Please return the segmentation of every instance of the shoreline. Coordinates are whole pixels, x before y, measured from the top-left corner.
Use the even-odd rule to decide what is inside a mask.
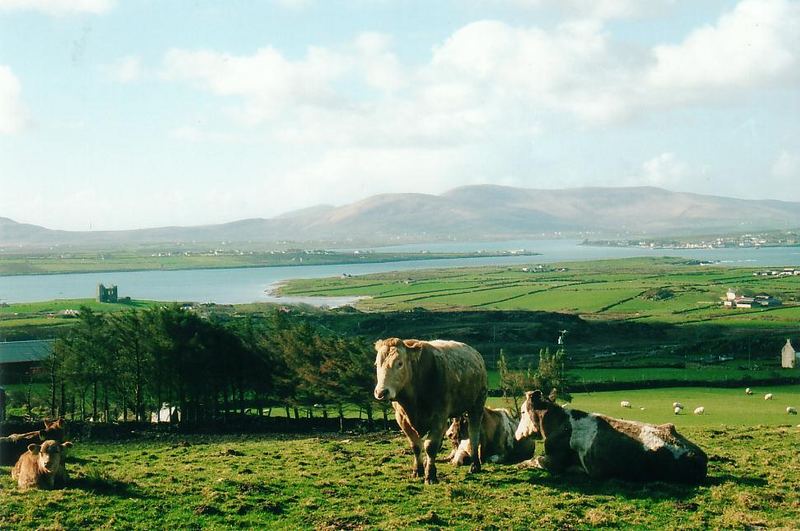
[[[286,267],[297,268],[319,266],[341,266],[424,260],[490,258],[517,256],[541,256],[542,253],[533,252],[527,253],[506,253],[488,252],[486,253],[402,253],[396,256],[387,256],[376,259],[311,263],[256,264],[205,266],[193,266],[161,268],[154,267],[112,268],[86,271],[80,270],[9,273],[0,273],[0,278],[5,277],[67,275],[79,275],[113,273],[146,272],[163,271],[161,272],[203,270],[227,270]],[[0,257],[0,265],[3,261]]]

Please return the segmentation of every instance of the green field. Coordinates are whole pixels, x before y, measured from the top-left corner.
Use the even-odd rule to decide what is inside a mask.
[[[134,309],[143,309],[158,304],[154,301],[135,300],[125,303],[100,303],[93,299],[59,299],[50,301],[26,303],[15,303],[0,306],[0,329],[13,329],[29,327],[57,327],[69,326],[77,320],[73,317],[62,313],[66,310],[78,310],[82,306],[88,306],[92,311],[103,313]]]
[[[401,253],[291,249],[265,250],[261,249],[253,250],[246,245],[240,248],[223,242],[204,249],[168,248],[137,250],[116,250],[100,252],[76,251],[43,252],[30,254],[16,254],[0,249],[0,275],[20,275],[153,270],[175,270],[318,265],[347,264],[497,256],[506,256],[508,252],[486,253],[469,252],[451,253],[415,252]]]
[[[715,324],[739,327],[783,328],[795,327],[800,315],[800,276],[782,277],[753,276],[760,269],[701,266],[692,261],[671,258],[631,259],[551,264],[541,272],[535,272],[535,258],[528,266],[467,268],[374,274],[350,278],[306,279],[290,281],[280,289],[286,295],[329,296],[359,295],[366,297],[356,306],[369,311],[405,310],[418,307],[434,310],[474,309],[544,311],[571,313],[594,319],[685,324]],[[782,300],[782,306],[734,310],[723,308],[721,302],[728,288],[741,293],[767,293]]]
[[[140,435],[132,440],[115,442],[77,441],[67,461],[72,480],[64,491],[17,493],[7,467],[1,468],[0,528],[296,528],[339,529],[381,528],[546,529],[610,527],[661,528],[795,528],[800,518],[800,465],[797,460],[800,443],[798,419],[776,411],[792,401],[800,404],[800,386],[774,388],[775,401],[764,402],[761,388],[749,398],[740,390],[667,389],[576,395],[574,406],[643,420],[674,422],[680,431],[704,448],[710,457],[708,481],[702,485],[633,484],[617,481],[595,482],[579,475],[551,476],[541,470],[486,464],[482,473],[470,476],[448,464],[439,464],[439,485],[427,486],[409,476],[411,458],[402,437],[394,433],[300,436],[274,435],[220,436]],[[706,416],[671,414],[671,402],[681,400],[688,409],[699,403],[706,407]],[[621,411],[619,399],[631,400],[635,408]]]

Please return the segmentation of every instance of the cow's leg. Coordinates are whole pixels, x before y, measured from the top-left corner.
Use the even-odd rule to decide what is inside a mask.
[[[479,453],[479,445],[481,430],[483,411],[484,406],[482,400],[479,409],[474,410],[469,412],[469,422],[468,426],[470,446],[470,453],[473,458],[470,469],[470,473],[479,472],[481,469],[481,461],[482,457]]]
[[[395,407],[395,416],[398,424],[408,441],[414,458],[414,466],[412,470],[412,477],[423,477],[424,473],[424,468],[421,456],[422,450],[422,441],[417,432],[409,421],[405,412]]]
[[[432,426],[424,441],[424,446],[426,455],[425,470],[425,484],[434,484],[438,482],[435,461],[436,455],[440,448],[443,436],[447,426],[447,419],[433,419]]]
[[[422,441],[416,431],[412,428],[407,431],[403,429],[404,433],[406,436],[413,454],[414,464],[412,471],[412,477],[423,477],[425,471],[422,458]]]
[[[546,439],[544,446],[545,448],[544,455],[533,458],[533,463],[535,467],[543,469],[555,474],[563,473],[569,466],[575,462],[574,453],[571,449],[563,447],[569,441],[555,440],[560,438],[555,437],[550,439]]]

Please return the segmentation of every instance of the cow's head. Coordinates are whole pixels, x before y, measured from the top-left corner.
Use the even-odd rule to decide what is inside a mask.
[[[375,343],[376,355],[375,363],[377,376],[377,382],[374,392],[375,398],[379,400],[394,400],[397,396],[410,382],[412,375],[412,365],[419,359],[422,349],[422,344],[415,340],[401,340],[396,337],[383,340],[379,340]]]
[[[59,430],[64,428],[64,421],[63,417],[59,417],[53,421],[49,421],[48,419],[44,419],[45,430],[49,431],[50,430]]]
[[[52,473],[58,470],[63,461],[65,449],[73,446],[71,442],[58,443],[56,440],[48,440],[39,445],[31,443],[28,447],[28,451],[37,457],[38,469],[45,473]]]
[[[530,436],[544,437],[542,426],[542,422],[545,415],[550,408],[555,406],[556,391],[554,388],[549,397],[544,397],[543,393],[539,390],[531,391],[526,392],[526,398],[522,405],[520,410],[521,414],[520,422],[515,433],[516,440],[522,440]]]
[[[458,447],[460,441],[469,437],[468,432],[468,420],[464,414],[459,417],[454,418],[450,426],[444,435],[451,441],[454,447]]]

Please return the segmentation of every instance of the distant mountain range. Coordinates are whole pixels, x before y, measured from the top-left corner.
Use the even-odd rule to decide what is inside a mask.
[[[608,236],[683,235],[731,231],[770,230],[800,227],[800,203],[771,200],[747,200],[669,191],[654,187],[588,188],[541,190],[490,185],[458,187],[440,195],[416,194],[380,194],[340,207],[322,205],[291,212],[272,218],[245,219],[224,224],[115,231],[73,231],[53,230],[35,225],[19,223],[0,217],[0,246],[49,246],[53,245],[90,246],[217,242],[263,243],[285,241],[364,245],[445,240],[491,240],[547,237],[559,233],[567,236],[585,233]]]

